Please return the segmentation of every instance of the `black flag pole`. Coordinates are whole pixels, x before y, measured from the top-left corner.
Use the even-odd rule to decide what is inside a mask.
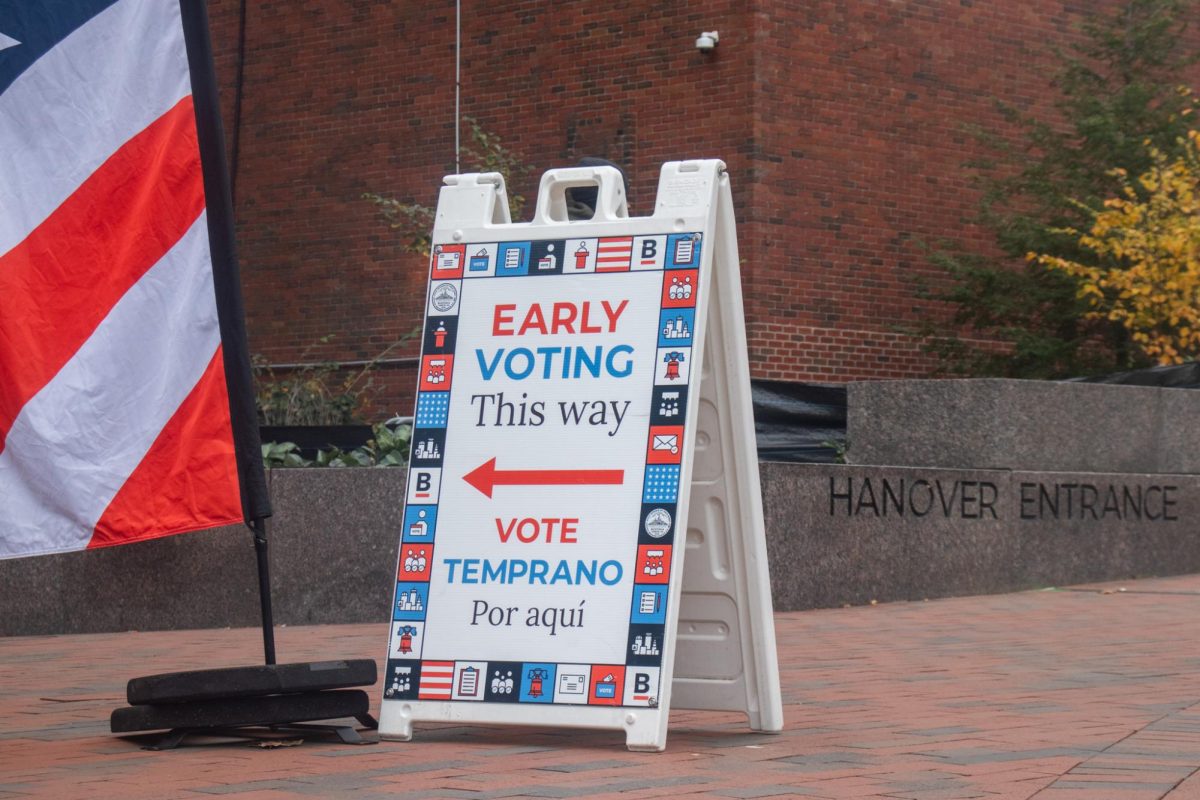
[[[264,655],[265,664],[270,665],[276,664],[273,615],[272,611],[267,530],[266,519],[256,519],[249,524],[253,532],[256,555],[262,624]]]
[[[276,664],[273,628],[266,519],[272,513],[262,460],[260,440],[236,248],[233,205],[225,143],[206,9],[204,0],[181,0],[182,23],[186,42],[204,184],[214,282],[223,351],[225,373],[244,517],[252,532],[256,554],[263,633],[265,664]]]
[[[113,710],[110,722],[114,734],[169,730],[151,749],[172,749],[190,734],[216,734],[255,737],[267,728],[267,736],[313,732],[336,735],[343,743],[368,744],[348,725],[313,725],[310,721],[354,718],[366,728],[377,729],[367,693],[358,687],[374,685],[377,678],[376,662],[370,659],[276,664],[267,519],[272,513],[262,455],[234,237],[234,217],[205,0],[179,0],[187,52],[208,219],[208,230],[228,401],[244,520],[252,532],[256,555],[265,664],[153,675],[128,681],[128,707]]]

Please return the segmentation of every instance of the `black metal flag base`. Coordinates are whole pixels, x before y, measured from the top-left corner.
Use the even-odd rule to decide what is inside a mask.
[[[312,721],[354,718],[367,729],[378,729],[378,723],[369,712],[370,702],[366,692],[349,687],[373,686],[377,679],[376,661],[367,659],[276,664],[273,630],[265,519],[250,522],[257,554],[265,665],[169,673],[130,679],[126,690],[129,706],[112,711],[110,723],[112,733],[129,734],[169,730],[150,750],[173,749],[188,735],[212,735],[263,738],[282,732],[303,735],[314,733],[333,734],[346,744],[369,744],[350,725],[311,725]]]
[[[334,734],[344,743],[361,744],[375,743],[361,738],[351,725],[307,725],[299,723],[315,720],[335,720],[353,717],[366,728],[375,729],[379,726],[369,712],[369,697],[363,690],[328,690],[261,697],[220,698],[176,703],[131,706],[114,710],[111,716],[111,732],[126,734],[168,729],[166,734],[148,749],[162,750],[175,748],[187,735],[230,736],[250,738],[268,738],[270,733],[309,734],[313,733]]]
[[[313,733],[332,734],[344,743],[367,744],[353,727],[346,725],[306,725],[311,721],[353,718],[370,730],[379,726],[369,712],[370,702],[366,691],[345,687],[374,685],[377,665],[371,659],[333,662],[311,662],[182,672],[136,678],[129,682],[127,692],[130,706],[114,710],[110,718],[111,732],[125,734],[170,730],[149,749],[170,749],[180,744],[187,735],[214,735],[253,738],[274,738],[277,733],[308,735]]]

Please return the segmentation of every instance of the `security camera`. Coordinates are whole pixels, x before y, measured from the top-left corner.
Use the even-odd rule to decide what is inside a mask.
[[[719,35],[717,31],[704,32],[695,40],[695,47],[700,51],[706,53],[713,51],[716,47],[719,41]]]

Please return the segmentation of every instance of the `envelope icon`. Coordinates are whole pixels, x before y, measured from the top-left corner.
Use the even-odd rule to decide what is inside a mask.
[[[678,436],[675,434],[661,435],[653,435],[652,449],[658,451],[667,451],[674,453],[678,453]]]

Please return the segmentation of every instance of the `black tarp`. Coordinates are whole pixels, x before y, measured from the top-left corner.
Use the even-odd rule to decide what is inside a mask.
[[[751,380],[758,455],[761,460],[806,463],[837,463],[846,445],[847,393],[846,387],[781,381]],[[1165,366],[1092,377],[1067,379],[1074,382],[1169,388],[1200,389],[1200,361],[1179,365]]]
[[[1114,373],[1102,376],[1069,379],[1078,382],[1171,388],[1200,389],[1200,362],[1193,361],[1184,364],[1154,367],[1145,369]]]
[[[751,380],[758,457],[762,460],[807,463],[837,463],[840,459],[840,450],[845,447],[847,416],[847,391],[845,387],[779,381]]]

